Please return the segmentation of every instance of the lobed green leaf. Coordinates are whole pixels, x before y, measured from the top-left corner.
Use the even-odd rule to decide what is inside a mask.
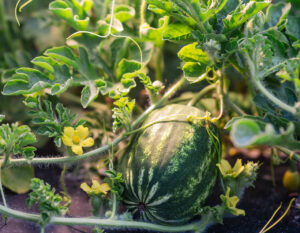
[[[270,4],[270,0],[259,1],[261,0],[252,0],[245,4],[240,4],[231,14],[227,15],[227,17],[223,19],[224,27],[223,32],[226,33],[231,31],[236,28],[240,26],[257,13],[264,9],[265,8]]]

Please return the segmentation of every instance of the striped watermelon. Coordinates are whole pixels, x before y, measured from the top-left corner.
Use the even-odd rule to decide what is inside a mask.
[[[131,142],[120,161],[120,171],[122,172],[125,183],[125,189],[123,199],[125,205],[136,217],[145,221],[149,221],[167,225],[174,224],[181,224],[189,220],[196,215],[210,193],[216,181],[217,173],[216,165],[219,160],[219,142],[213,137],[209,136],[206,128],[193,125],[186,120],[188,115],[192,114],[196,116],[204,115],[199,109],[182,105],[174,104],[155,111],[151,113],[142,126],[148,125],[152,122],[161,120],[165,122],[156,123],[146,129],[134,137]],[[215,125],[211,124],[208,129],[219,139],[218,129]]]

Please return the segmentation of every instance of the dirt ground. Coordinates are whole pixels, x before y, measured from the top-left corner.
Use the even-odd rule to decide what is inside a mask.
[[[268,159],[261,157],[259,160],[264,163],[260,169],[258,178],[255,184],[255,188],[248,188],[245,192],[239,206],[246,211],[246,217],[241,217],[225,218],[223,226],[220,224],[209,227],[206,231],[208,233],[258,233],[272,215],[282,201],[284,205],[276,216],[281,216],[285,210],[292,196],[297,197],[298,206],[300,206],[300,200],[299,193],[295,193],[291,195],[287,194],[281,184],[281,178],[286,168],[285,166],[276,167],[276,181],[277,185],[274,189],[272,185]],[[89,216],[90,205],[87,197],[85,193],[79,189],[79,185],[83,182],[83,177],[75,177],[69,172],[66,177],[67,186],[72,198],[72,204],[70,208],[70,216]],[[300,233],[300,210],[293,206],[287,216],[275,227],[268,232],[273,233]],[[10,218],[6,224],[2,221],[0,225],[0,233],[40,233],[40,229],[38,225]],[[36,176],[43,179],[54,187],[59,191],[59,182],[60,168],[55,166],[36,169]],[[36,210],[29,210],[24,202],[29,194],[17,195],[5,189],[7,197],[8,205],[12,208],[24,211],[33,212]],[[47,226],[46,233],[92,233],[94,228],[88,227]],[[144,230],[136,230],[132,229],[122,230],[111,230],[107,229],[105,232],[113,233],[114,232],[147,232]]]

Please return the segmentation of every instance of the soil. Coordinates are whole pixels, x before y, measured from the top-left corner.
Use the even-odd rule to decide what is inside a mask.
[[[239,217],[225,218],[223,226],[220,224],[209,227],[206,231],[208,233],[255,233],[259,232],[282,201],[283,206],[274,219],[276,219],[283,214],[292,196],[297,198],[298,207],[297,209],[295,203],[286,217],[277,225],[268,232],[273,233],[300,233],[300,200],[299,193],[289,194],[283,188],[281,182],[281,178],[287,167],[286,165],[276,167],[276,188],[272,184],[268,159],[260,156],[259,161],[264,163],[260,169],[258,178],[255,183],[255,188],[248,188],[245,192],[238,207],[246,211],[246,217]],[[66,176],[67,187],[72,198],[72,204],[70,208],[69,216],[90,216],[90,205],[87,195],[79,189],[80,184],[84,182],[83,177],[75,177],[70,171]],[[40,233],[40,229],[38,225],[20,220],[10,218],[6,224],[2,221],[0,225],[0,233]],[[46,181],[58,190],[60,190],[59,183],[60,167],[54,166],[36,168],[36,176]],[[35,212],[36,210],[28,208],[25,203],[28,194],[18,195],[13,193],[5,189],[8,204],[11,208],[29,212]],[[44,232],[49,233],[92,233],[94,228],[90,227],[48,226]],[[116,230],[108,229],[104,232],[114,233],[112,232],[150,232],[150,231],[130,229],[131,230]]]

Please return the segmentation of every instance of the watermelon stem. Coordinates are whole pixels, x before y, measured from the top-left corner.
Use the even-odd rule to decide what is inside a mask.
[[[2,184],[1,171],[1,166],[0,168],[0,190],[3,203],[6,208],[7,206],[6,200],[5,196]]]
[[[216,87],[216,83],[209,85],[204,88],[196,95],[188,102],[188,106],[194,106],[198,103],[201,98],[209,92],[215,89]]]
[[[112,203],[113,201],[112,212],[110,218],[110,219],[114,219],[115,215],[116,215],[117,205],[117,195],[113,193],[112,196]]]
[[[143,222],[133,221],[128,221],[108,219],[104,219],[92,217],[79,218],[73,217],[56,217],[54,216],[50,219],[49,224],[60,225],[67,225],[71,226],[75,225],[82,226],[95,226],[111,228],[118,229],[129,229],[127,228],[144,229],[165,232],[174,232],[195,231],[204,230],[208,223],[207,219],[189,224],[180,226],[168,226],[162,225]],[[38,223],[41,221],[41,216],[36,214],[31,214],[24,212],[16,210],[0,205],[0,213],[7,216],[12,217],[19,219],[33,222]],[[212,224],[211,220],[208,224]]]
[[[222,76],[216,83],[216,87],[217,95],[219,99],[220,103],[220,112],[218,116],[211,119],[211,122],[215,123],[217,121],[222,117],[224,109],[224,103],[223,98],[224,100],[223,95],[221,89],[223,89],[223,81],[219,81],[224,79],[223,78]]]

